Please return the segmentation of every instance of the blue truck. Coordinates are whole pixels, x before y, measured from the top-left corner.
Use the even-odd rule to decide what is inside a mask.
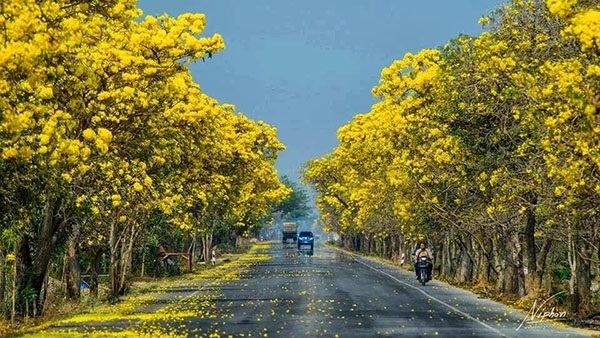
[[[298,236],[298,250],[302,253],[306,253],[310,255],[314,254],[313,253],[314,247],[314,237],[312,232],[308,231],[301,231]]]

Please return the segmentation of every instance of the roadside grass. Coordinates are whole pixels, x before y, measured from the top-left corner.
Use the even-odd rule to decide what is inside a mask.
[[[132,284],[130,292],[120,301],[114,304],[104,304],[82,309],[77,313],[66,315],[60,318],[54,318],[41,324],[23,327],[8,334],[29,337],[179,337],[174,328],[164,327],[164,323],[177,322],[189,317],[204,318],[216,318],[215,294],[211,294],[212,290],[206,293],[200,292],[205,287],[215,287],[226,281],[239,279],[251,266],[270,259],[268,252],[272,242],[260,242],[250,246],[245,253],[230,255],[217,265],[205,264],[198,267],[195,272],[185,274],[181,276],[152,280],[137,281]],[[69,328],[60,331],[48,330],[56,326]],[[167,292],[184,294],[164,298]]]
[[[477,295],[497,302],[505,305],[511,309],[525,315],[529,313],[534,303],[534,300],[526,297],[520,299],[510,298],[505,295],[495,292],[491,284],[483,283],[473,284],[461,283],[451,280],[438,278],[437,280],[443,283],[472,292]],[[362,252],[356,252],[339,246],[334,243],[326,243],[327,246],[337,250],[339,250],[349,254],[359,256],[399,269],[412,272],[413,271],[388,259],[382,257],[370,255]],[[559,321],[546,318],[545,320],[558,327],[576,329],[597,330],[597,328],[580,327],[573,325],[569,325],[569,322],[563,321]],[[600,333],[598,335],[594,335],[591,337],[600,337]]]

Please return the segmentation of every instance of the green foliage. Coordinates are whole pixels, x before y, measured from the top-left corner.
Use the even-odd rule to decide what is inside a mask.
[[[273,212],[281,212],[283,221],[292,221],[308,217],[311,213],[311,209],[309,205],[309,197],[305,188],[301,185],[290,180],[287,176],[283,176],[280,181],[292,191],[289,196],[273,208]]]

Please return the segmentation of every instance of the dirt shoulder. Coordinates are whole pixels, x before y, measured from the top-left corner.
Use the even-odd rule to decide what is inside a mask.
[[[24,326],[10,332],[6,332],[6,336],[45,337],[73,337],[116,336],[121,337],[160,336],[170,336],[169,332],[162,332],[161,326],[152,324],[159,322],[180,320],[189,317],[211,317],[215,315],[213,299],[220,283],[230,280],[236,280],[253,265],[271,258],[267,253],[272,242],[261,242],[253,245],[244,253],[225,255],[219,258],[216,265],[200,265],[191,273],[180,276],[153,280],[137,281],[132,284],[131,292],[116,304],[106,304],[80,309],[75,312],[52,318],[36,325]]]

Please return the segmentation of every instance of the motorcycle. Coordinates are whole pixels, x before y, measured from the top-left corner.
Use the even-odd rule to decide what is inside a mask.
[[[429,271],[432,266],[431,260],[429,258],[425,257],[420,257],[420,258],[417,264],[417,267],[419,270],[418,274],[420,283],[424,285],[429,281],[431,280],[431,275]]]

